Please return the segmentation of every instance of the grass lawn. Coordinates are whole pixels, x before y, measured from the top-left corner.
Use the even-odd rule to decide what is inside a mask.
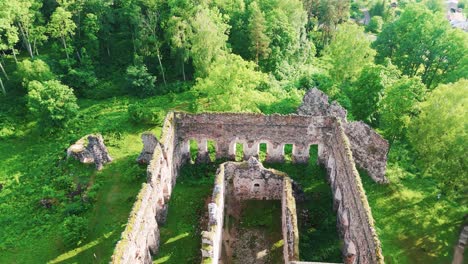
[[[214,182],[214,176],[220,163],[214,163],[210,164],[203,164],[197,165],[187,164],[183,166],[170,200],[167,221],[164,225],[160,227],[160,251],[152,263],[200,263],[201,259],[201,233],[204,229],[202,226],[203,219],[207,217],[207,200],[211,198],[212,190]]]
[[[146,167],[136,165],[135,160],[142,148],[140,134],[148,129],[159,134],[161,128],[134,124],[129,121],[127,111],[128,105],[138,102],[149,108],[178,109],[187,109],[192,96],[187,94],[161,96],[144,100],[124,97],[97,101],[93,100],[79,100],[80,112],[69,128],[54,135],[45,135],[36,131],[34,123],[18,122],[15,126],[15,136],[0,139],[0,182],[3,186],[0,197],[0,263],[108,263],[114,247],[124,228],[133,203],[142,183],[146,178]],[[65,159],[67,147],[82,136],[91,133],[102,133],[105,143],[114,161],[99,172],[94,169],[94,165],[83,165],[76,161]],[[60,232],[62,223],[69,214],[76,214],[86,219],[88,223],[86,239],[71,247],[65,245]],[[88,190],[94,190],[93,198],[84,203],[79,197],[71,198],[67,195],[79,183],[88,185]],[[39,204],[40,200],[45,197],[52,198],[53,206],[48,209]]]
[[[389,163],[387,175],[391,183],[387,185],[380,185],[373,182],[365,173],[361,172],[363,182],[376,224],[377,232],[382,243],[383,252],[386,263],[408,264],[413,263],[451,263],[454,246],[458,239],[460,227],[463,222],[463,217],[467,214],[468,210],[466,199],[460,198],[455,200],[443,195],[437,187],[437,183],[432,178],[423,178],[406,171],[395,162]],[[468,259],[464,262],[468,264]]]

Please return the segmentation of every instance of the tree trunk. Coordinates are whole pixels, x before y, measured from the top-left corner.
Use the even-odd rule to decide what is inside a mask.
[[[157,51],[157,56],[159,64],[159,65],[161,69],[163,80],[165,86],[167,85],[165,77],[164,69],[160,58],[159,48]]]
[[[62,36],[61,39],[62,39],[62,43],[64,47],[67,59],[68,60],[69,60],[69,56],[66,42],[65,38]]]
[[[183,57],[182,59],[182,68],[183,80],[186,81],[185,68],[184,64],[185,64]]]
[[[27,50],[29,54],[32,59],[34,58],[34,56],[30,41],[29,42],[29,38],[24,30],[24,29],[21,23],[18,23],[18,26],[20,30],[24,44],[25,45]]]
[[[6,91],[1,78],[0,79],[0,85],[4,96],[6,96]]]
[[[12,51],[16,65],[18,62],[16,54],[14,47],[13,46]]]
[[[9,79],[9,78],[4,68],[2,63],[0,61],[0,68],[5,76],[8,81]]]

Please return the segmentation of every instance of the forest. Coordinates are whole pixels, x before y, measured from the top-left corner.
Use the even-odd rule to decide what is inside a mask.
[[[468,180],[466,150],[468,119],[468,32],[451,26],[445,14],[451,11],[443,0],[180,0],[0,0],[0,263],[108,263],[142,183],[146,180],[145,167],[134,163],[142,147],[140,136],[145,130],[160,134],[162,121],[168,111],[219,112],[294,113],[307,89],[317,87],[348,110],[348,120],[362,120],[378,131],[390,144],[387,169],[388,186],[375,184],[366,175],[362,178],[387,263],[449,263],[462,226],[468,224]],[[66,149],[79,138],[89,133],[101,133],[114,161],[101,171],[66,158]],[[468,1],[459,0],[457,8],[465,18]],[[168,258],[154,263],[185,263]],[[201,188],[206,181],[194,185]]]

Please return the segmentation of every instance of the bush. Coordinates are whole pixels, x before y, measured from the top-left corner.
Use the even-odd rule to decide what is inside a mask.
[[[87,222],[85,218],[72,215],[65,218],[65,219],[61,226],[60,230],[65,246],[69,247],[73,247],[79,245],[86,238],[87,234]]]
[[[128,111],[129,119],[133,122],[138,124],[155,125],[159,125],[163,122],[165,115],[164,110],[160,109],[155,110],[144,106],[138,103],[134,104],[133,104],[128,107]]]
[[[370,20],[368,25],[367,26],[367,31],[369,31],[375,33],[380,33],[382,29],[383,25],[383,18],[379,16],[373,16]]]
[[[78,110],[78,106],[76,102],[77,99],[73,93],[72,89],[56,80],[42,82],[36,81],[30,81],[28,88],[29,91],[27,96],[28,100],[28,109],[39,118],[39,122],[49,128],[65,126],[67,121],[76,115]]]
[[[146,65],[141,65],[133,66],[133,65],[128,67],[126,72],[126,76],[129,92],[140,97],[145,97],[152,96],[156,94],[156,85],[155,87],[156,80],[156,76],[152,76],[148,71]]]
[[[30,82],[33,81],[45,82],[46,81],[53,80],[55,77],[47,63],[39,59],[32,60],[26,59],[17,63],[17,68],[14,74],[14,80],[20,80],[23,87],[27,89]]]

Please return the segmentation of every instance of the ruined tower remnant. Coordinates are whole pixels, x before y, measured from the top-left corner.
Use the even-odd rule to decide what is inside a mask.
[[[67,157],[73,157],[83,163],[95,163],[97,170],[101,170],[104,164],[111,162],[112,160],[104,143],[102,135],[98,134],[91,134],[83,137],[76,142],[67,149]]]
[[[167,211],[167,206],[181,166],[190,159],[189,142],[193,139],[198,143],[198,156],[208,155],[207,140],[214,142],[216,151],[216,158],[235,160],[236,144],[243,144],[244,158],[258,157],[260,144],[265,143],[267,147],[267,161],[278,162],[284,161],[284,145],[289,144],[293,145],[292,158],[293,163],[305,163],[309,161],[309,150],[311,145],[318,145],[319,160],[326,168],[334,199],[334,203],[337,213],[339,232],[344,242],[343,253],[343,261],[350,264],[363,263],[383,263],[381,248],[374,226],[374,222],[359,175],[355,167],[353,149],[345,129],[345,115],[337,103],[328,108],[316,107],[323,113],[319,116],[301,115],[280,115],[244,114],[227,113],[223,114],[211,113],[194,114],[182,113],[169,113],[166,117],[159,142],[154,149],[152,158],[147,170],[147,183],[144,183],[132,210],[126,227],[112,257],[112,263],[151,263],[152,257],[158,253],[159,243],[159,225],[165,222]],[[376,174],[369,169],[372,179],[382,183],[384,174]],[[379,152],[368,152],[364,151],[362,157],[366,159]],[[213,205],[210,209],[212,216],[217,215]],[[373,138],[362,143],[373,144]]]
[[[313,88],[308,91],[304,97],[302,103],[296,112],[301,115],[320,116],[334,116],[338,118],[344,127],[345,133],[350,142],[354,160],[358,166],[366,170],[374,181],[381,183],[389,183],[385,176],[387,157],[389,146],[388,142],[370,127],[362,121],[356,122],[346,122],[347,111],[334,100],[330,105],[328,101],[328,96],[316,88]]]

